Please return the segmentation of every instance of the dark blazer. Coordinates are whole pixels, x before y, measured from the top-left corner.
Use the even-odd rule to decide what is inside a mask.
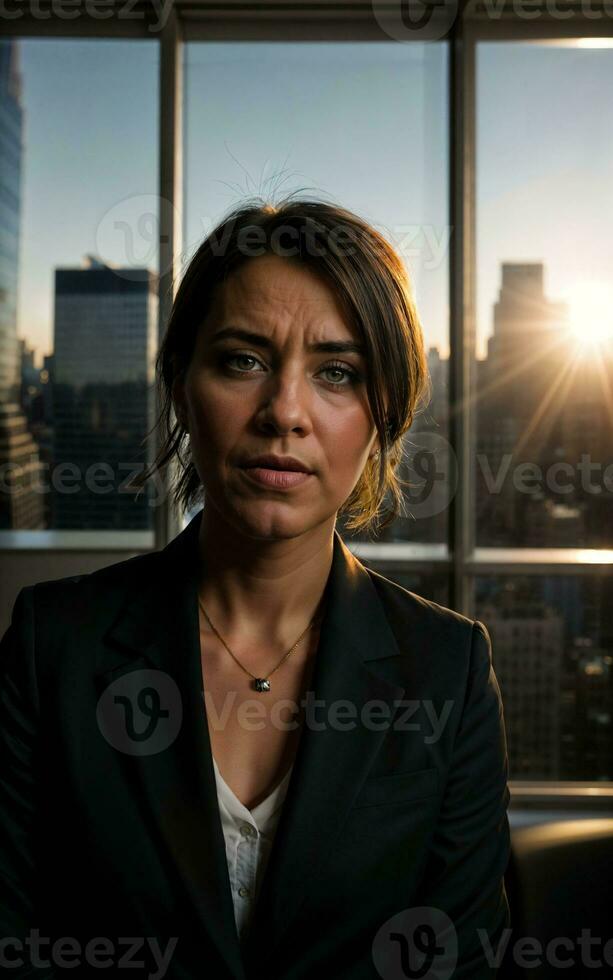
[[[304,726],[275,841],[244,950],[236,934],[202,686],[197,597],[198,513],[168,547],[85,574],[21,589],[0,648],[0,938],[0,956],[20,964],[6,975],[56,977],[73,965],[73,977],[170,977],[179,980],[268,978],[281,980],[419,977],[476,980],[497,975],[485,956],[489,944],[495,952],[510,918],[503,876],[510,853],[506,743],[500,691],[492,668],[490,639],[484,625],[410,592],[364,566],[352,554],[335,530],[333,559],[311,689],[321,703]],[[36,928],[40,937],[40,970],[24,942]],[[155,969],[155,941],[171,960]],[[438,972],[426,972],[433,956]]]

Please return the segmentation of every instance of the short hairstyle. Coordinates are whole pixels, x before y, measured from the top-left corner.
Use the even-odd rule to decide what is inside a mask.
[[[159,415],[154,427],[162,430],[159,452],[151,466],[137,479],[139,485],[174,460],[180,467],[169,488],[176,506],[188,512],[204,499],[204,489],[191,457],[189,434],[175,416],[172,391],[176,379],[188,369],[199,328],[210,310],[215,288],[243,264],[263,254],[275,254],[306,266],[333,290],[348,321],[354,326],[366,348],[366,380],[369,403],[379,437],[380,455],[369,459],[353,491],[339,510],[347,530],[383,529],[398,516],[403,503],[401,480],[396,470],[403,457],[403,438],[423,401],[430,400],[431,386],[423,337],[406,266],[391,244],[368,222],[342,206],[289,194],[275,205],[260,197],[248,199],[229,211],[203,241],[191,259],[177,291],[156,362]]]

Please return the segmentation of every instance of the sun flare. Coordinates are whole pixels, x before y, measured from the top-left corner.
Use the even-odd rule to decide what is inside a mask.
[[[569,289],[565,296],[569,311],[569,330],[578,347],[585,349],[595,349],[613,341],[613,286],[599,282],[592,281],[579,283]]]

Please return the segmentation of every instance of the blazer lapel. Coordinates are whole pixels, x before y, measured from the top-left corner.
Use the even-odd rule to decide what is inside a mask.
[[[311,687],[312,696],[271,853],[243,951],[236,932],[202,684],[197,593],[199,512],[181,533],[148,564],[148,576],[138,576],[106,638],[112,643],[97,671],[101,686],[138,668],[152,667],[164,671],[178,686],[182,716],[175,740],[162,752],[124,756],[139,781],[155,825],[203,925],[233,978],[246,980],[246,970],[265,976],[264,968],[311,890],[316,889],[318,876],[351,805],[384,743],[386,728],[361,723],[362,710],[372,699],[390,706],[389,719],[406,691],[387,676],[384,661],[400,653],[370,576],[335,532],[333,558]],[[334,722],[334,703],[349,702],[355,717],[353,727]]]
[[[97,672],[99,685],[103,688],[118,677],[145,668],[161,670],[176,683],[180,696],[170,707],[182,714],[174,723],[179,732],[168,748],[151,754],[125,755],[125,761],[136,777],[156,831],[203,926],[232,978],[246,980],[234,917],[223,833],[219,813],[202,681],[197,590],[199,513],[176,538],[147,562],[147,576],[137,575],[120,611],[105,637],[111,643]],[[136,673],[134,701],[136,701],[139,681]]]
[[[307,714],[273,846],[243,953],[257,976],[271,975],[264,968],[310,893],[317,891],[318,871],[324,867],[350,807],[370,771],[383,744],[387,732],[379,723],[370,727],[359,721],[368,702],[385,702],[391,720],[395,712],[394,702],[404,697],[405,689],[384,676],[383,660],[400,655],[397,644],[368,573],[349,551],[335,530],[333,560],[327,587],[328,593],[311,684],[313,695],[312,722]],[[351,705],[353,727],[347,724],[347,715],[335,724],[334,705]]]

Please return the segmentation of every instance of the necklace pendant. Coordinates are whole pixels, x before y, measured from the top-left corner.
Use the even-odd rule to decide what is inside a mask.
[[[265,678],[254,678],[254,684],[255,690],[259,692],[263,692],[270,691],[270,681]]]

